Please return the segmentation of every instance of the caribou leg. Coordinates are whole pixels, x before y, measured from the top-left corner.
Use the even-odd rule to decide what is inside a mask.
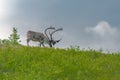
[[[40,48],[41,46],[41,41],[40,43]]]
[[[46,47],[44,46],[46,45],[42,44],[43,47]]]
[[[27,46],[29,46],[29,43],[30,39],[27,39]]]
[[[45,47],[44,42],[39,40],[40,44],[40,48],[42,44],[43,47]]]
[[[43,40],[41,43],[44,48],[45,46]]]

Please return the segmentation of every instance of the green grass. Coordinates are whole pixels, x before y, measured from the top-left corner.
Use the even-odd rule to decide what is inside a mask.
[[[0,50],[0,80],[120,80],[120,54],[104,54],[100,52],[92,50],[81,50],[70,48],[72,49],[59,49],[47,48],[31,47],[17,46],[11,47],[7,46],[9,47],[1,47]]]

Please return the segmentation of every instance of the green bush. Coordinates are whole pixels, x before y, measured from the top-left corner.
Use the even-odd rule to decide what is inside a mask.
[[[22,41],[18,40],[20,39],[20,35],[18,35],[18,33],[17,28],[13,27],[13,32],[14,33],[10,34],[9,40],[11,43],[12,44],[20,44],[18,43]]]

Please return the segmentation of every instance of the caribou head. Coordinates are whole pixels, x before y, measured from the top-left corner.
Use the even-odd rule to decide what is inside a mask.
[[[60,28],[56,29],[53,27],[50,27],[50,29],[52,28],[53,31],[51,32],[49,32],[49,36],[48,37],[47,31],[49,28],[45,29],[45,34],[49,42],[49,46],[52,47],[57,43],[60,41],[61,41],[61,39],[57,40],[54,40],[53,38],[53,34],[54,34],[59,31],[62,31],[64,29]]]

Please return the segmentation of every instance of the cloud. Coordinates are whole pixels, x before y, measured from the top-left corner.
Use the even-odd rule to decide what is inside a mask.
[[[0,26],[1,26],[0,29],[0,39],[7,39],[10,35],[12,32],[11,27],[8,25],[3,24],[1,25]]]
[[[119,32],[120,30],[116,27],[111,26],[108,22],[104,21],[99,22],[96,26],[93,27],[89,27],[85,28],[85,32],[89,35],[88,41],[91,40],[91,42],[89,42],[88,46],[91,48],[96,49],[100,49],[101,48],[105,50],[112,51],[119,51],[120,44],[119,41],[120,40],[119,35],[120,33]]]
[[[109,23],[105,21],[103,21],[99,22],[95,27],[87,27],[86,30],[88,32],[92,32],[98,34],[96,35],[105,36],[108,35],[106,36],[111,35],[115,35],[117,31],[117,29],[112,27],[111,27]]]
[[[11,26],[10,23],[11,20],[10,17],[11,16],[14,14],[15,4],[13,3],[16,3],[16,0],[0,0],[0,39],[3,39],[8,38],[11,32],[11,27],[15,27],[13,26]]]
[[[7,17],[13,13],[13,12],[14,6],[13,8],[15,1],[16,0],[0,0],[0,19],[3,19]]]
[[[4,4],[7,2],[4,0],[0,0],[0,18],[4,17],[5,16],[7,12],[6,11],[6,6],[8,5]]]

